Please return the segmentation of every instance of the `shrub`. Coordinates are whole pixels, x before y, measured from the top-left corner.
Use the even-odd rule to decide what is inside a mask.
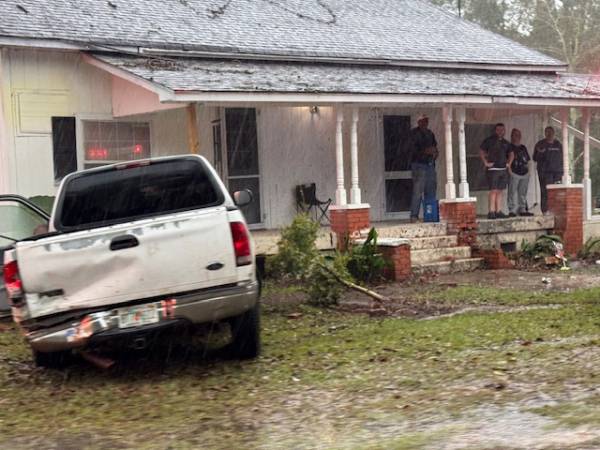
[[[346,265],[349,273],[359,282],[370,283],[377,281],[382,278],[384,270],[386,266],[386,262],[383,257],[378,251],[377,244],[377,233],[375,228],[371,228],[366,240],[362,245],[358,245],[351,248],[348,256]]]
[[[287,277],[298,281],[302,290],[307,293],[309,303],[316,306],[329,306],[336,305],[345,289],[340,280],[353,282],[353,275],[358,280],[364,282],[371,282],[381,277],[385,266],[385,262],[382,256],[377,251],[377,235],[375,228],[371,230],[366,241],[363,245],[354,247],[348,254],[336,253],[327,257],[320,253],[316,246],[316,241],[319,225],[305,215],[298,215],[290,225],[282,230],[281,238],[278,244],[278,253],[267,260],[267,272],[272,276]]]
[[[301,281],[309,270],[311,262],[319,256],[319,252],[316,246],[316,240],[319,224],[313,221],[306,214],[301,214],[296,216],[291,224],[287,227],[283,228],[280,241],[278,243],[278,253],[274,256],[267,259],[267,274],[274,276],[289,276]]]
[[[590,237],[586,242],[583,247],[578,256],[582,259],[589,260],[593,259],[595,260],[600,258],[600,238]]]
[[[532,243],[523,242],[521,250],[521,256],[527,259],[533,260],[555,255],[557,251],[556,244],[562,244],[562,239],[556,235],[544,235],[539,237]]]

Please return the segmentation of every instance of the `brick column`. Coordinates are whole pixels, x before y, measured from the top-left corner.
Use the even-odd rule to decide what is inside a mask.
[[[370,206],[367,204],[354,205],[334,206],[329,208],[330,215],[331,231],[337,235],[337,245],[338,249],[343,250],[347,249],[348,240],[354,238],[360,237],[361,231],[370,229]]]
[[[411,255],[411,249],[409,240],[396,238],[384,238],[379,240],[378,241],[378,250],[389,265],[385,270],[384,275],[386,278],[394,281],[403,281],[407,279],[412,275]]]
[[[468,199],[440,200],[440,216],[442,220],[447,222],[448,234],[454,234],[458,236],[458,244],[462,246],[475,246],[477,239],[476,202],[475,198],[466,198]]]
[[[548,186],[548,202],[549,212],[553,214],[555,218],[555,222],[554,233],[562,237],[566,254],[571,255],[575,254],[583,247],[583,185],[579,184],[572,184],[567,186],[563,185],[552,185]]]

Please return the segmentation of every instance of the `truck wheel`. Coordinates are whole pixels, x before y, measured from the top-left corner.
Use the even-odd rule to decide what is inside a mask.
[[[231,324],[232,337],[233,339],[230,347],[232,352],[233,357],[241,359],[251,359],[257,357],[260,353],[260,307],[258,301],[256,305],[245,313],[232,319]]]
[[[34,362],[36,367],[51,368],[58,369],[63,368],[66,364],[68,357],[69,353],[64,351],[54,352],[41,352],[34,350],[32,350]]]

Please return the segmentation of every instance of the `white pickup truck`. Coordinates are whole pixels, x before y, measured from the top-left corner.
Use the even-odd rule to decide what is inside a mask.
[[[59,189],[46,233],[17,241],[4,253],[4,279],[14,319],[23,331],[38,365],[53,366],[73,349],[88,350],[111,341],[130,341],[141,347],[146,335],[172,327],[226,321],[231,324],[233,353],[240,358],[256,357],[260,348],[259,317],[259,284],[256,276],[253,243],[239,207],[252,201],[249,191],[235,192],[233,200],[209,163],[202,157],[191,155],[137,161],[77,172],[65,177]]]

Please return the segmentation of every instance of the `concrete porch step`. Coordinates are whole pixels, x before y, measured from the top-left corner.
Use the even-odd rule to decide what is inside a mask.
[[[415,266],[414,264],[412,269],[414,274],[427,273],[443,273],[466,272],[484,268],[484,258],[465,258],[463,259],[457,259],[453,261],[442,261],[432,262]]]
[[[471,258],[471,248],[468,246],[454,246],[456,247],[438,248],[433,249],[411,250],[411,262],[413,267],[419,265],[440,261],[444,261]]]
[[[379,236],[389,238],[409,238],[407,239],[445,236],[447,233],[447,225],[445,222],[431,223],[413,223],[378,222],[373,224],[377,230]]]
[[[411,246],[411,250],[416,251],[416,250],[433,249],[455,247],[458,245],[458,239],[456,235],[448,235],[444,236],[438,236],[415,238],[410,238],[409,241]]]

